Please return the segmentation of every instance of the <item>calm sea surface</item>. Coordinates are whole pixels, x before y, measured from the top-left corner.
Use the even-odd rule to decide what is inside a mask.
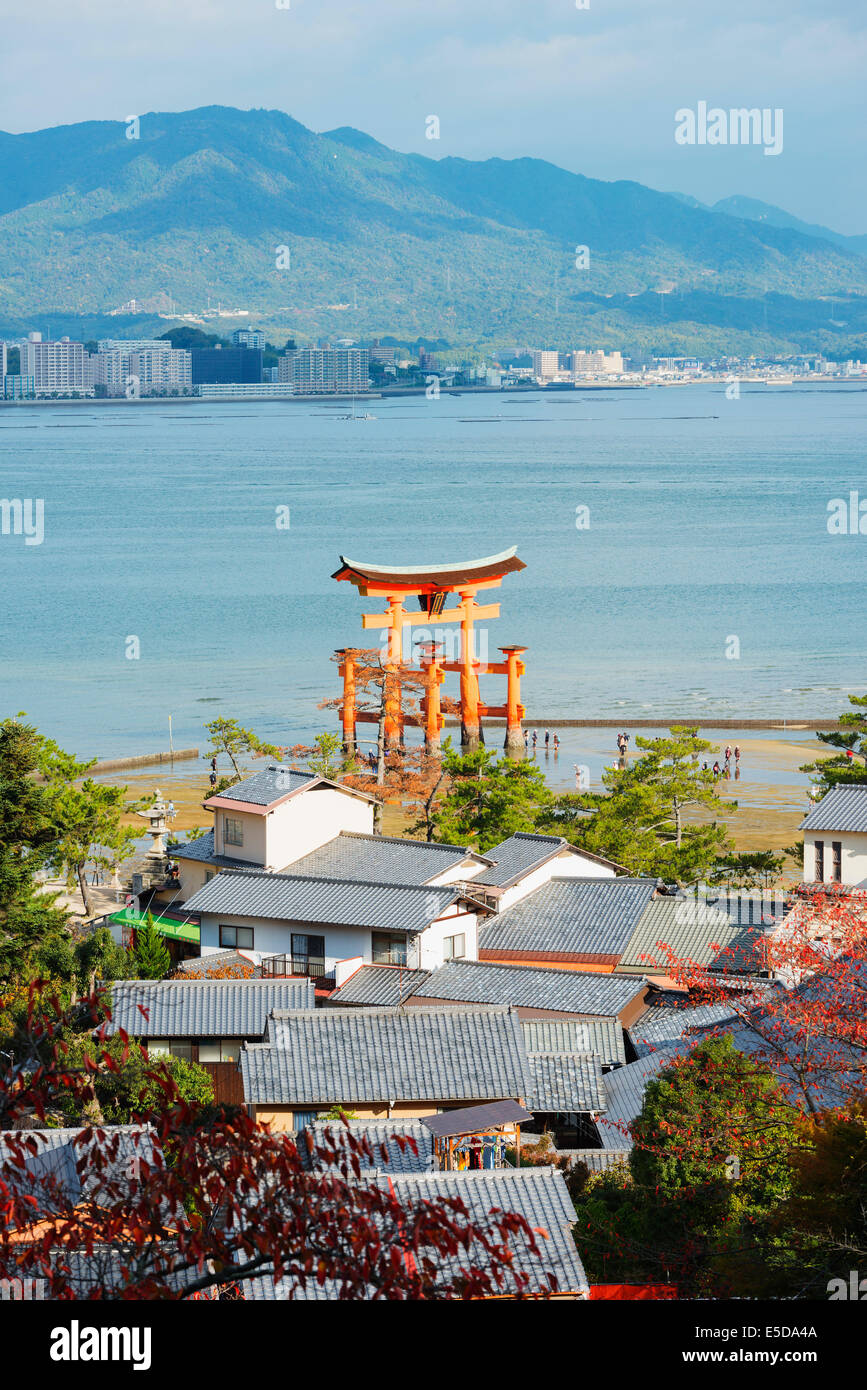
[[[867,501],[867,391],[854,386],[742,386],[740,400],[728,401],[721,386],[523,396],[493,395],[373,402],[371,422],[341,421],[346,405],[265,403],[19,408],[0,411],[0,498],[44,498],[45,542],[27,547],[22,536],[0,535],[0,714],[22,710],[71,751],[104,757],[165,749],[172,714],[175,746],[204,745],[203,722],[219,714],[234,715],[270,740],[292,744],[337,721],[316,702],[338,691],[332,650],[364,641],[359,614],[380,605],[329,579],[341,555],[391,564],[464,560],[516,545],[528,568],[503,582],[500,619],[490,627],[489,656],[500,642],[528,646],[524,701],[533,716],[663,717],[836,715],[850,692],[867,687],[867,536],[828,534],[828,501],[856,491]],[[277,509],[289,507],[291,529],[277,529]],[[575,528],[578,507],[589,507],[589,528]],[[485,693],[495,703],[502,686],[492,677]]]

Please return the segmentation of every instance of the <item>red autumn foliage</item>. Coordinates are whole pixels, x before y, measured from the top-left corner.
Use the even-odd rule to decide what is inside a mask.
[[[487,1226],[473,1224],[461,1200],[399,1202],[387,1184],[373,1182],[363,1172],[388,1160],[347,1129],[337,1143],[326,1137],[313,1170],[304,1163],[291,1137],[256,1124],[243,1109],[203,1117],[181,1101],[167,1070],[155,1062],[146,1073],[163,1091],[161,1112],[140,1117],[145,1128],[125,1140],[137,1150],[134,1165],[122,1161],[119,1132],[86,1126],[75,1139],[81,1190],[74,1191],[52,1171],[32,1175],[39,1144],[26,1126],[45,1125],[59,1096],[73,1096],[85,1114],[94,1097],[89,1076],[68,1065],[63,1032],[73,1027],[101,1027],[110,1010],[99,992],[69,1012],[31,987],[24,1039],[0,1076],[0,1125],[5,1159],[0,1178],[0,1278],[44,1279],[49,1297],[57,1299],[188,1299],[206,1297],[243,1297],[251,1279],[288,1280],[292,1290],[326,1285],[331,1298],[403,1300],[546,1297],[549,1276],[533,1281],[515,1265],[515,1246],[535,1257],[539,1252],[534,1233],[522,1216],[493,1209]]]

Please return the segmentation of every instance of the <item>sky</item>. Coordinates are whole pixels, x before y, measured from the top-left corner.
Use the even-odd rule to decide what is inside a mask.
[[[522,0],[131,0],[44,0],[4,18],[0,72],[0,130],[11,132],[208,105],[278,108],[318,132],[353,125],[393,148],[436,157],[538,157],[594,178],[632,180],[710,202],[736,193],[758,198],[845,233],[867,233],[866,125],[867,7],[862,0],[617,0]],[[783,109],[783,149],[775,156],[756,146],[677,144],[675,113],[702,101],[710,106]],[[426,138],[430,115],[439,119],[439,140]]]

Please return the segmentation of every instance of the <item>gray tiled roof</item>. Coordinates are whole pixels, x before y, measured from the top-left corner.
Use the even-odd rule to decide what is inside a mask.
[[[606,1110],[607,1100],[598,1060],[592,1052],[567,1054],[561,1053],[528,1053],[528,1061],[532,1079],[532,1090],[525,1098],[526,1107],[535,1113],[574,1113]]]
[[[272,765],[254,773],[219,794],[222,799],[245,802],[254,805],[267,806],[282,799],[303,787],[319,780],[316,776],[278,765]]]
[[[838,785],[827,792],[816,806],[812,808],[800,826],[800,830],[851,832],[867,833],[867,783]]]
[[[466,848],[416,840],[343,832],[336,837],[289,865],[293,875],[420,886],[470,857],[477,859]]]
[[[763,927],[742,927],[725,913],[701,901],[683,897],[660,897],[650,903],[624,949],[618,969],[641,971],[646,974],[668,974],[670,969],[669,958],[660,943],[665,943],[677,960],[687,960],[701,967],[712,967],[719,971],[755,972],[761,967],[756,947],[764,935]]]
[[[485,851],[485,857],[494,861],[493,866],[474,878],[474,882],[492,886],[505,887],[565,848],[569,847],[569,842],[562,837],[538,835],[519,832]]]
[[[545,1275],[554,1274],[559,1292],[586,1296],[590,1288],[572,1235],[575,1213],[562,1172],[548,1167],[405,1174],[362,1174],[362,1181],[390,1182],[394,1194],[403,1205],[417,1208],[421,1203],[460,1199],[474,1225],[488,1227],[492,1209],[522,1214],[531,1228],[539,1228],[547,1234],[536,1236],[540,1254],[533,1256],[520,1236],[511,1237],[515,1268],[530,1278],[529,1290],[534,1292],[550,1286]],[[336,1280],[320,1286],[311,1278],[302,1290],[289,1278],[275,1284],[273,1277],[264,1276],[244,1285],[246,1297],[255,1300],[331,1301],[340,1297],[340,1285]],[[483,1265],[486,1257],[477,1245],[472,1245],[467,1255],[441,1263],[439,1257],[431,1253],[438,1266],[450,1275],[469,1264]],[[507,1281],[503,1290],[507,1295],[514,1286]]]
[[[268,1022],[268,1043],[243,1047],[240,1060],[245,1097],[248,1103],[292,1105],[301,1107],[427,1099],[433,1101],[478,1101],[522,1096],[527,1087],[526,1060],[518,1017],[509,1010],[389,1009],[328,1009],[276,1014]]]
[[[600,1066],[607,1067],[625,1064],[626,1059],[624,1031],[617,1018],[593,1018],[580,1020],[542,1019],[524,1019],[521,1024],[525,1046],[528,1052],[548,1052],[567,1053],[592,1052],[597,1056]]]
[[[620,1150],[632,1148],[632,1139],[627,1127],[641,1114],[646,1086],[651,1079],[674,1059],[674,1053],[660,1050],[625,1066],[605,1074],[603,1079],[607,1100],[607,1112],[596,1121],[603,1148]]]
[[[425,970],[414,970],[396,966],[363,965],[338,989],[329,998],[328,1004],[395,1007],[405,1001],[427,978],[430,972]]]
[[[451,1001],[511,1005],[571,1013],[614,1017],[644,989],[642,977],[602,973],[556,970],[539,967],[506,965],[497,963],[452,961],[436,969],[416,992],[412,999],[441,999]]]
[[[591,1174],[604,1172],[628,1163],[628,1149],[580,1149],[564,1150],[560,1149],[558,1153],[569,1161],[570,1168],[577,1163],[583,1163]]]
[[[149,1163],[153,1162],[155,1142],[153,1129],[139,1125],[101,1125],[99,1131],[103,1138],[98,1140],[94,1130],[86,1142],[75,1142],[87,1132],[80,1127],[51,1130],[43,1129],[0,1133],[0,1162],[4,1179],[19,1195],[33,1198],[37,1205],[33,1212],[46,1216],[59,1215],[88,1197],[97,1200],[105,1185],[120,1182],[130,1173],[130,1159],[137,1158]],[[22,1143],[36,1143],[37,1153],[21,1152],[26,1165],[23,1169],[11,1161]],[[91,1157],[100,1146],[103,1154],[99,1167],[94,1164]]]
[[[298,1136],[298,1150],[306,1167],[327,1167],[332,1171],[339,1171],[335,1166],[309,1152],[306,1140],[308,1135],[316,1147],[343,1149],[342,1135],[348,1132],[355,1140],[365,1140],[371,1151],[367,1160],[360,1159],[362,1167],[371,1166],[380,1167],[389,1174],[430,1171],[433,1158],[433,1137],[429,1129],[418,1120],[350,1121],[346,1124],[333,1121],[315,1121]],[[411,1144],[400,1145],[394,1136],[411,1139],[415,1146],[415,1152]],[[325,1145],[325,1130],[331,1133],[331,1144]]]
[[[661,1049],[669,1049],[680,1042],[685,1034],[714,1027],[736,1017],[728,1006],[721,1004],[683,1005],[672,1002],[652,1005],[629,1029],[629,1035],[639,1057]]]
[[[387,929],[414,933],[422,931],[459,897],[458,892],[451,887],[422,887],[370,882],[348,882],[335,879],[316,878],[249,870],[222,872],[196,892],[185,904],[185,911],[206,914],[221,914],[259,919]]]
[[[634,932],[657,887],[657,880],[649,878],[569,878],[555,878],[485,924],[479,934],[479,951],[498,950],[548,952],[565,954],[618,956]]]
[[[175,844],[169,844],[167,851],[169,858],[203,863],[220,868],[244,868],[250,866],[245,861],[214,853],[214,832],[212,828],[201,836],[191,841]]]
[[[261,966],[257,965],[239,951],[226,949],[212,952],[182,960],[176,967],[178,971],[196,977],[212,975],[221,970],[236,970],[239,978],[261,977]],[[240,971],[246,971],[251,973],[242,976]]]
[[[274,980],[252,979],[222,980],[194,980],[116,981],[111,985],[112,1018],[106,1028],[110,1034],[122,1028],[131,1036],[148,1038],[183,1037],[262,1037],[271,1010],[310,1009],[316,996],[310,979]]]

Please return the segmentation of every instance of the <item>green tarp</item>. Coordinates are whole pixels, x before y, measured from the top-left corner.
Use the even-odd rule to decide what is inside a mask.
[[[153,924],[160,934],[173,939],[198,944],[200,939],[200,927],[190,922],[184,923],[171,919],[153,916]],[[141,927],[145,920],[145,915],[130,909],[124,909],[111,915],[108,921],[118,925],[133,928]]]

